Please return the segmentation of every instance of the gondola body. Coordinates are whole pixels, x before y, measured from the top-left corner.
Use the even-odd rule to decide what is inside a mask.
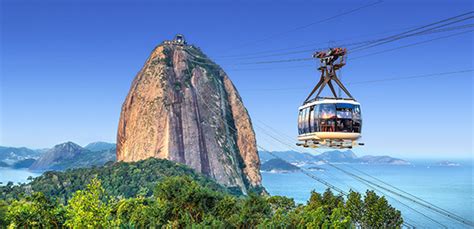
[[[306,147],[318,147],[343,148],[351,148],[359,143],[356,141],[361,137],[362,123],[362,117],[360,103],[352,99],[321,98],[305,104],[299,108],[298,123],[298,141],[299,141],[298,145]]]
[[[362,118],[360,105],[350,93],[337,76],[336,71],[340,69],[344,66],[347,52],[346,48],[332,48],[326,51],[319,51],[314,53],[313,57],[320,60],[320,66],[318,69],[321,73],[320,79],[303,103],[299,108],[298,121],[298,146],[309,147],[350,148],[356,145],[364,145],[356,141],[361,137],[362,123]],[[333,97],[320,97],[321,93],[327,85],[330,89]],[[337,85],[348,98],[344,98],[337,94],[335,88]]]

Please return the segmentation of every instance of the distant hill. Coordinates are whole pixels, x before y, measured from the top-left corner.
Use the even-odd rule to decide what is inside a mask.
[[[314,155],[312,155],[308,153],[301,153],[294,151],[273,151],[272,153],[291,163],[295,162],[308,161],[314,161]],[[260,161],[263,163],[270,160],[276,158],[264,150],[259,152]]]
[[[22,169],[31,167],[36,161],[36,159],[28,158],[30,159],[26,159],[15,162],[12,166],[13,168],[18,169]]]
[[[365,156],[361,157],[356,160],[358,163],[367,164],[382,164],[401,165],[407,165],[411,164],[410,162],[400,159],[387,156]]]
[[[90,143],[84,147],[86,149],[95,152],[106,150],[110,150],[116,148],[116,144],[115,143],[101,142],[100,141],[96,142]]]
[[[365,156],[359,157],[353,152],[349,150],[343,151],[333,150],[335,151],[327,151],[318,155],[311,154],[307,153],[302,153],[294,151],[284,151],[272,152],[272,153],[293,164],[303,165],[306,164],[316,164],[322,161],[327,161],[333,163],[347,163],[370,164],[380,164],[403,165],[409,165],[410,162],[400,159],[387,156]],[[264,162],[274,158],[272,155],[262,150],[259,154],[262,162]]]
[[[34,159],[38,158],[41,154],[41,150],[35,150],[24,147],[8,147],[0,146],[0,162],[3,162],[10,165],[14,164],[16,162],[21,160],[33,158]]]
[[[69,199],[75,191],[80,190],[85,188],[92,178],[96,177],[100,179],[104,188],[109,195],[119,197],[134,197],[138,195],[150,196],[157,183],[161,181],[164,177],[177,176],[188,176],[202,185],[221,192],[232,192],[235,194],[242,194],[235,190],[231,191],[218,184],[214,181],[200,174],[194,172],[194,170],[185,165],[170,161],[160,159],[150,158],[142,161],[126,163],[126,162],[107,163],[106,165],[98,167],[71,169],[63,172],[57,171],[52,171],[46,172],[42,175],[33,179],[30,183],[13,186],[0,186],[0,199],[7,199],[16,198],[23,193],[40,192],[54,198],[65,199]]]
[[[313,156],[319,160],[325,160],[331,162],[337,162],[352,163],[357,162],[359,158],[357,158],[356,154],[349,150],[345,151],[339,151],[335,150],[337,151],[327,151],[315,156]]]
[[[262,164],[260,169],[261,171],[276,172],[291,172],[298,171],[299,169],[299,167],[289,163],[283,160],[278,158],[274,158],[267,161]]]
[[[102,165],[109,161],[116,161],[115,148],[110,148],[105,150],[97,151],[92,151],[82,147],[72,142],[67,142],[55,146],[43,153],[39,159],[29,168],[32,170],[63,170],[71,168],[87,167],[94,166]],[[104,147],[104,145],[100,145],[100,147]]]
[[[447,167],[460,167],[461,165],[460,163],[449,161],[440,161],[435,163],[431,166]]]

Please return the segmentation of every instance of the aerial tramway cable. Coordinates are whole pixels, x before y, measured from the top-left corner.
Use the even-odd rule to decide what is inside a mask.
[[[459,217],[446,210],[442,209],[438,207],[432,207],[435,206],[426,201],[419,201],[422,199],[415,200],[418,198],[411,198],[390,189],[377,184],[366,180],[357,175],[342,169],[332,164],[327,162],[331,167],[333,167],[350,176],[369,185],[373,185],[388,192],[392,194],[400,197],[406,200],[410,201],[444,216],[462,223],[466,225],[473,226],[474,224],[471,222],[461,217]],[[232,126],[228,125],[228,127],[234,129],[234,131],[236,131]],[[310,178],[311,173],[307,174]],[[204,63],[196,62],[200,64],[206,64]],[[218,116],[218,117],[222,119],[222,117]],[[331,187],[334,189],[335,186]],[[262,149],[259,145],[258,147]],[[327,185],[329,183],[326,183],[326,187]],[[422,32],[426,32],[428,31],[424,31]],[[467,31],[470,32],[472,31]],[[339,190],[342,191],[344,190]]]
[[[462,219],[462,217],[455,214],[451,212],[449,212],[442,208],[429,202],[422,199],[409,193],[394,186],[382,180],[367,173],[348,165],[348,167],[349,167],[354,170],[377,181],[398,191],[411,197],[427,204],[433,207],[433,208],[437,208],[437,209],[460,219]]]
[[[263,42],[277,37],[281,37],[282,35],[290,33],[310,27],[317,24],[332,20],[361,10],[369,7],[374,6],[383,2],[382,0],[378,0],[375,2],[369,3],[341,13],[313,22],[303,25],[294,28],[289,30],[274,34],[261,39],[255,40],[245,44],[235,46],[227,50],[237,49],[235,48],[240,48]]]
[[[344,195],[345,195],[349,194],[343,190],[320,178],[302,168],[299,167],[302,173],[314,180],[315,180],[320,183],[321,183],[327,187],[336,191]],[[209,110],[224,123],[227,120],[223,120],[223,119],[220,114],[216,114],[208,105],[204,99],[205,98],[202,98],[200,94],[198,94],[203,103],[207,106]],[[278,158],[288,163],[287,161],[268,150],[257,144],[257,147],[267,152],[276,158]],[[235,132],[237,132],[238,131],[227,122],[227,125],[224,126],[226,126],[230,129]],[[409,224],[404,224],[407,226],[413,226]],[[222,87],[222,83],[217,81]]]
[[[253,55],[244,55],[240,57],[236,57],[231,59],[227,59],[217,58],[217,60],[242,60],[259,59],[263,58],[270,57],[284,56],[311,52],[315,50],[322,50],[328,47],[314,47],[311,49],[307,49],[291,51],[283,52],[277,52],[273,54],[257,55],[251,56]],[[474,27],[474,24],[470,23],[472,24],[467,24],[463,25],[455,26],[433,30],[425,31],[414,34],[408,35],[404,38],[417,36],[428,35],[436,33],[441,33],[465,29]],[[367,45],[371,45],[380,40],[381,39],[370,39],[372,40],[367,40],[349,43],[344,43],[336,45],[338,46],[349,47],[363,44]],[[361,48],[365,46],[363,46],[357,46]],[[401,37],[397,40],[402,39]]]
[[[461,70],[445,72],[433,73],[409,76],[405,76],[386,78],[371,80],[361,81],[347,82],[346,85],[360,85],[376,83],[381,83],[394,81],[407,80],[427,78],[432,78],[441,77],[463,73],[465,73],[474,72],[474,69],[465,69]],[[290,88],[255,88],[238,90],[241,91],[290,91],[306,89],[311,89],[308,87],[294,87]],[[471,77],[474,75],[468,75]]]
[[[403,198],[407,200],[409,200],[422,206],[443,215],[462,223],[466,225],[468,225],[473,226],[472,222],[469,222],[469,221],[462,218],[459,218],[455,215],[445,210],[441,210],[437,208],[429,206],[432,204],[424,204],[419,201],[413,199],[409,197],[407,197],[392,190],[383,187],[372,182],[368,181],[368,182],[370,184],[374,185],[387,191],[393,194]],[[345,174],[355,178],[367,182],[367,180],[366,180],[362,178],[356,178],[358,176],[352,173],[346,171],[339,168],[339,170],[344,171]],[[207,63],[200,62],[196,62],[195,63],[201,64],[205,64]],[[339,167],[332,165],[332,167],[337,168]],[[313,176],[309,172],[308,176],[309,175]],[[231,125],[229,127],[233,129]],[[341,190],[339,189],[339,191],[343,191]],[[235,128],[234,131],[236,131]],[[331,187],[334,188],[334,186]],[[422,201],[425,202],[427,201]]]
[[[418,211],[415,209],[407,205],[393,197],[386,195],[386,196],[401,204],[407,208],[417,213],[434,222],[441,225],[445,228],[446,228],[446,226],[437,221],[431,217],[430,217],[423,213]],[[268,132],[257,125],[257,127],[263,131],[267,136],[269,136],[281,144],[287,145],[286,144],[280,141],[269,134],[268,133]],[[358,181],[360,182],[367,186],[368,187],[378,191],[384,195],[383,192],[382,192],[363,182],[361,182],[361,180]],[[327,163],[329,162],[325,161],[323,162]],[[266,150],[265,150],[267,152],[271,152]],[[296,152],[299,152],[297,149]],[[355,188],[352,190],[356,190]],[[288,163],[290,162],[285,161]],[[294,147],[293,150],[295,150]],[[272,155],[274,155],[273,152]],[[281,159],[280,156],[279,158]]]
[[[405,48],[415,46],[426,43],[442,39],[444,39],[460,35],[467,33],[473,32],[474,30],[467,30],[469,31],[465,31],[457,33],[431,39],[413,43],[406,45],[401,46],[393,48],[380,51],[377,52],[364,55],[351,58],[348,59],[353,60],[366,57],[384,53],[388,52]]]
[[[472,19],[473,16],[469,16],[467,15],[472,15],[474,11],[471,11],[455,16],[422,26],[418,26],[414,28],[407,31],[386,37],[382,38],[343,44],[337,45],[347,47],[355,45],[361,45],[353,49],[362,48],[382,42],[386,42],[388,41],[392,42],[399,39],[419,35],[424,35],[433,33],[444,32],[472,27],[472,24],[442,28],[449,25],[467,20]],[[267,57],[287,55],[312,51],[316,49],[323,49],[327,47],[315,48],[314,47],[310,50],[301,50],[289,52],[279,53],[276,51],[287,50],[292,50],[297,49],[303,47],[307,47],[310,45],[301,45],[293,48],[289,48],[272,50],[248,54],[238,55],[232,55],[233,59],[251,59],[263,57]],[[264,54],[266,53],[276,53],[271,55],[255,56],[255,54]],[[416,31],[427,28],[429,29],[421,31]],[[457,19],[464,16],[468,16],[468,17]],[[438,25],[442,23],[446,24]],[[453,21],[455,19],[459,20]],[[239,57],[241,58],[234,58]]]
[[[323,161],[328,165],[360,181],[363,181],[375,186],[395,195],[419,205],[428,209],[432,210],[432,211],[456,221],[468,226],[474,226],[474,223],[471,221],[461,217],[447,210],[443,209],[439,207],[431,207],[435,205],[425,201],[419,201],[415,199],[392,190],[365,179],[357,175],[347,171],[339,167],[334,164],[327,161]],[[296,149],[290,144],[288,144],[277,138],[267,132],[265,133],[276,141],[291,148],[294,150]],[[313,149],[316,153],[321,153],[315,149]],[[298,152],[300,151],[297,149],[295,150]],[[414,196],[411,193],[410,196]],[[417,198],[420,199],[422,198]]]
[[[369,44],[354,48],[355,52],[360,49],[365,49],[388,43],[405,38],[418,35],[435,30],[436,29],[442,28],[447,26],[453,24],[468,20],[473,18],[472,13],[473,15],[474,11],[470,11],[465,13],[445,19],[432,23],[425,25],[397,34],[384,38],[380,39],[374,44]],[[467,17],[459,19],[457,18],[463,17],[468,15],[471,15]],[[440,24],[444,22],[446,24]],[[422,29],[426,30],[418,31]]]
[[[296,47],[274,49],[263,51],[250,53],[240,54],[229,56],[218,56],[213,59],[220,60],[229,60],[248,59],[252,59],[266,57],[281,56],[294,54],[311,52],[315,50],[324,49],[328,48],[327,43],[329,42],[314,42],[309,44],[294,46]],[[354,40],[354,38],[348,38],[346,39],[338,40],[335,44],[336,46],[349,47],[357,45],[370,44],[380,40],[380,38],[378,39],[373,38],[368,40],[363,40],[354,42],[346,43],[342,43],[340,42]],[[472,27],[474,24],[464,24],[464,25],[448,27],[449,28],[439,29],[432,31],[425,32],[418,35],[426,35],[434,33],[446,32],[468,28]],[[418,28],[413,26],[411,27],[402,29],[390,30],[393,31],[397,31],[415,28]],[[385,34],[390,32],[386,31],[385,32],[377,33],[375,34]],[[312,47],[311,49],[307,49],[301,50],[307,47]],[[322,47],[321,44],[326,44],[326,46]],[[369,36],[358,36],[361,37],[371,37]]]
[[[440,32],[444,32],[472,27],[472,24],[443,28],[447,26],[474,18],[474,16],[470,16],[453,21],[451,20],[468,15],[474,13],[471,10],[470,12],[459,15],[433,23],[415,28],[401,33],[378,39],[365,42],[363,42],[367,44],[355,47],[351,53],[361,51],[367,49],[384,44],[390,43],[398,40],[410,37],[423,35]],[[264,64],[277,63],[292,62],[305,61],[312,60],[312,58],[294,58],[292,59],[272,60],[266,61],[250,62],[242,63],[243,65],[250,64]],[[441,25],[436,25],[445,22],[448,21],[452,21]],[[422,29],[426,30],[417,31]],[[427,28],[431,26],[433,28]]]
[[[473,30],[467,30],[469,31],[459,32],[461,33],[452,34],[445,36],[422,41],[413,43],[410,44],[397,47],[387,50],[365,55],[363,57],[369,56],[395,50],[404,48],[418,45],[438,40],[452,37],[460,35],[467,33],[473,32]],[[252,65],[269,64],[284,63],[297,62],[308,61],[313,60],[313,58],[305,57],[301,58],[284,59],[276,60],[259,61],[253,62],[244,62],[238,64],[240,65]],[[362,57],[357,57],[353,58],[350,57],[347,59],[351,60],[360,58]]]
[[[344,195],[347,195],[347,193],[341,189],[318,177],[313,174],[310,173],[302,168],[298,167],[302,172],[303,173],[314,180],[318,181],[318,182],[323,184],[327,187],[336,191]],[[222,121],[223,124],[227,124],[226,126],[230,129],[235,133],[239,132],[228,122],[229,121],[223,119],[220,114],[216,114],[213,109],[210,108],[209,105],[199,93],[197,93],[198,96],[207,107],[210,112],[211,112]],[[268,151],[271,155],[284,161],[287,162],[287,161],[281,158],[269,151]],[[262,150],[266,151],[264,148],[257,144],[257,147],[262,149]],[[221,87],[224,87],[221,82],[217,81],[214,81],[218,83],[219,83]],[[225,108],[223,109],[227,109],[229,108]]]

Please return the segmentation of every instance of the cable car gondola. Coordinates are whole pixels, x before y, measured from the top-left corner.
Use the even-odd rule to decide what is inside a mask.
[[[309,147],[350,148],[356,145],[364,145],[355,141],[361,137],[362,121],[360,103],[357,102],[338,78],[335,72],[345,65],[345,58],[348,51],[344,48],[332,48],[326,51],[317,52],[312,56],[320,60],[321,65],[318,69],[321,73],[321,78],[304,102],[299,108],[298,123],[298,146]],[[333,97],[319,97],[326,85],[330,87]],[[337,95],[335,89],[333,82],[347,95],[347,98],[343,98]],[[312,97],[317,90],[316,97]]]

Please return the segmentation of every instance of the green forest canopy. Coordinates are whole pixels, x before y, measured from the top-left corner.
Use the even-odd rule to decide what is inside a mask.
[[[164,160],[150,159],[139,162],[107,164],[103,167],[70,170],[65,172],[49,172],[35,179],[28,184],[16,185],[9,184],[0,188],[0,228],[8,226],[19,227],[82,227],[105,228],[118,227],[125,228],[148,227],[179,227],[192,226],[197,227],[241,228],[256,227],[274,228],[299,227],[349,228],[357,225],[366,228],[396,228],[401,226],[403,220],[399,211],[390,206],[384,197],[379,197],[372,191],[367,191],[364,196],[353,191],[346,197],[335,195],[328,189],[322,195],[313,191],[310,198],[306,204],[295,204],[293,199],[280,196],[264,196],[251,192],[247,195],[237,195],[203,176],[196,174],[186,166]],[[153,179],[149,176],[160,176]]]

